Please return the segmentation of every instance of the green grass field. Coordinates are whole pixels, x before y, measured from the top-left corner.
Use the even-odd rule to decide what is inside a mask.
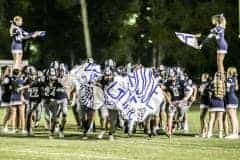
[[[173,136],[172,142],[170,145],[168,138],[163,135],[154,137],[150,139],[140,131],[130,139],[120,131],[117,132],[115,141],[112,142],[108,141],[107,137],[103,140],[96,140],[96,133],[93,133],[88,140],[82,140],[81,137],[82,133],[77,132],[76,126],[72,116],[72,112],[69,112],[69,116],[64,139],[59,139],[49,140],[47,132],[42,126],[38,129],[35,130],[35,137],[26,137],[19,135],[12,136],[0,135],[0,160],[69,160],[96,160],[106,159],[109,160],[137,160],[135,159],[144,160],[158,159],[165,160],[235,160],[240,159],[240,140],[221,140],[217,138],[217,136],[211,139],[195,138],[193,134],[198,133],[199,125],[199,114],[198,110],[194,110],[189,113],[190,130],[191,134],[185,135],[177,135]],[[0,112],[1,118],[3,114],[3,111],[1,108]]]

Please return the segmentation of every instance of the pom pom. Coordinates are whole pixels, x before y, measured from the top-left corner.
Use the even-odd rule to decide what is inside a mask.
[[[41,37],[45,37],[46,35],[46,31],[40,31],[39,37],[40,36]]]

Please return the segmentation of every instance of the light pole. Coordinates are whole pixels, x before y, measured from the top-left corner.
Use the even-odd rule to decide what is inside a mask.
[[[82,17],[83,25],[83,29],[84,33],[85,43],[87,58],[92,58],[92,53],[91,42],[89,29],[88,22],[87,7],[86,1],[84,0],[80,0],[81,8]]]

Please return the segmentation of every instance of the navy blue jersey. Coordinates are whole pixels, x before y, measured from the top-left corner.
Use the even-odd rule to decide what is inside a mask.
[[[43,83],[43,88],[42,97],[45,99],[49,99],[47,100],[53,99],[57,99],[56,96],[56,91],[57,87],[55,82],[45,81],[47,82]]]
[[[67,98],[67,94],[65,88],[61,83],[57,82],[56,81],[55,87],[56,85],[56,99],[59,100],[66,99]]]
[[[174,101],[181,100],[184,96],[184,87],[183,83],[181,83],[178,81],[174,82],[172,81],[168,81],[165,86],[166,86],[167,90],[170,92],[171,96],[171,100]]]
[[[29,85],[30,85],[31,81],[27,76],[23,76],[24,82],[24,86]],[[23,95],[25,100],[29,100],[29,94],[28,89],[27,89],[23,91]]]
[[[43,83],[38,81],[34,81],[29,84],[30,85],[28,89],[29,100],[32,101],[36,102],[40,102],[42,97],[43,87]]]

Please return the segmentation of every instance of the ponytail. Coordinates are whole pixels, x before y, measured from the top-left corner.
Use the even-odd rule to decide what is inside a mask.
[[[13,35],[13,30],[15,27],[15,25],[13,21],[11,19],[10,23],[11,23],[9,31],[11,38]]]
[[[226,28],[226,19],[223,13],[215,15],[212,16],[212,20],[214,20],[214,25],[218,25],[224,28]]]
[[[224,28],[226,28],[226,19],[223,13],[219,15],[219,25]]]

